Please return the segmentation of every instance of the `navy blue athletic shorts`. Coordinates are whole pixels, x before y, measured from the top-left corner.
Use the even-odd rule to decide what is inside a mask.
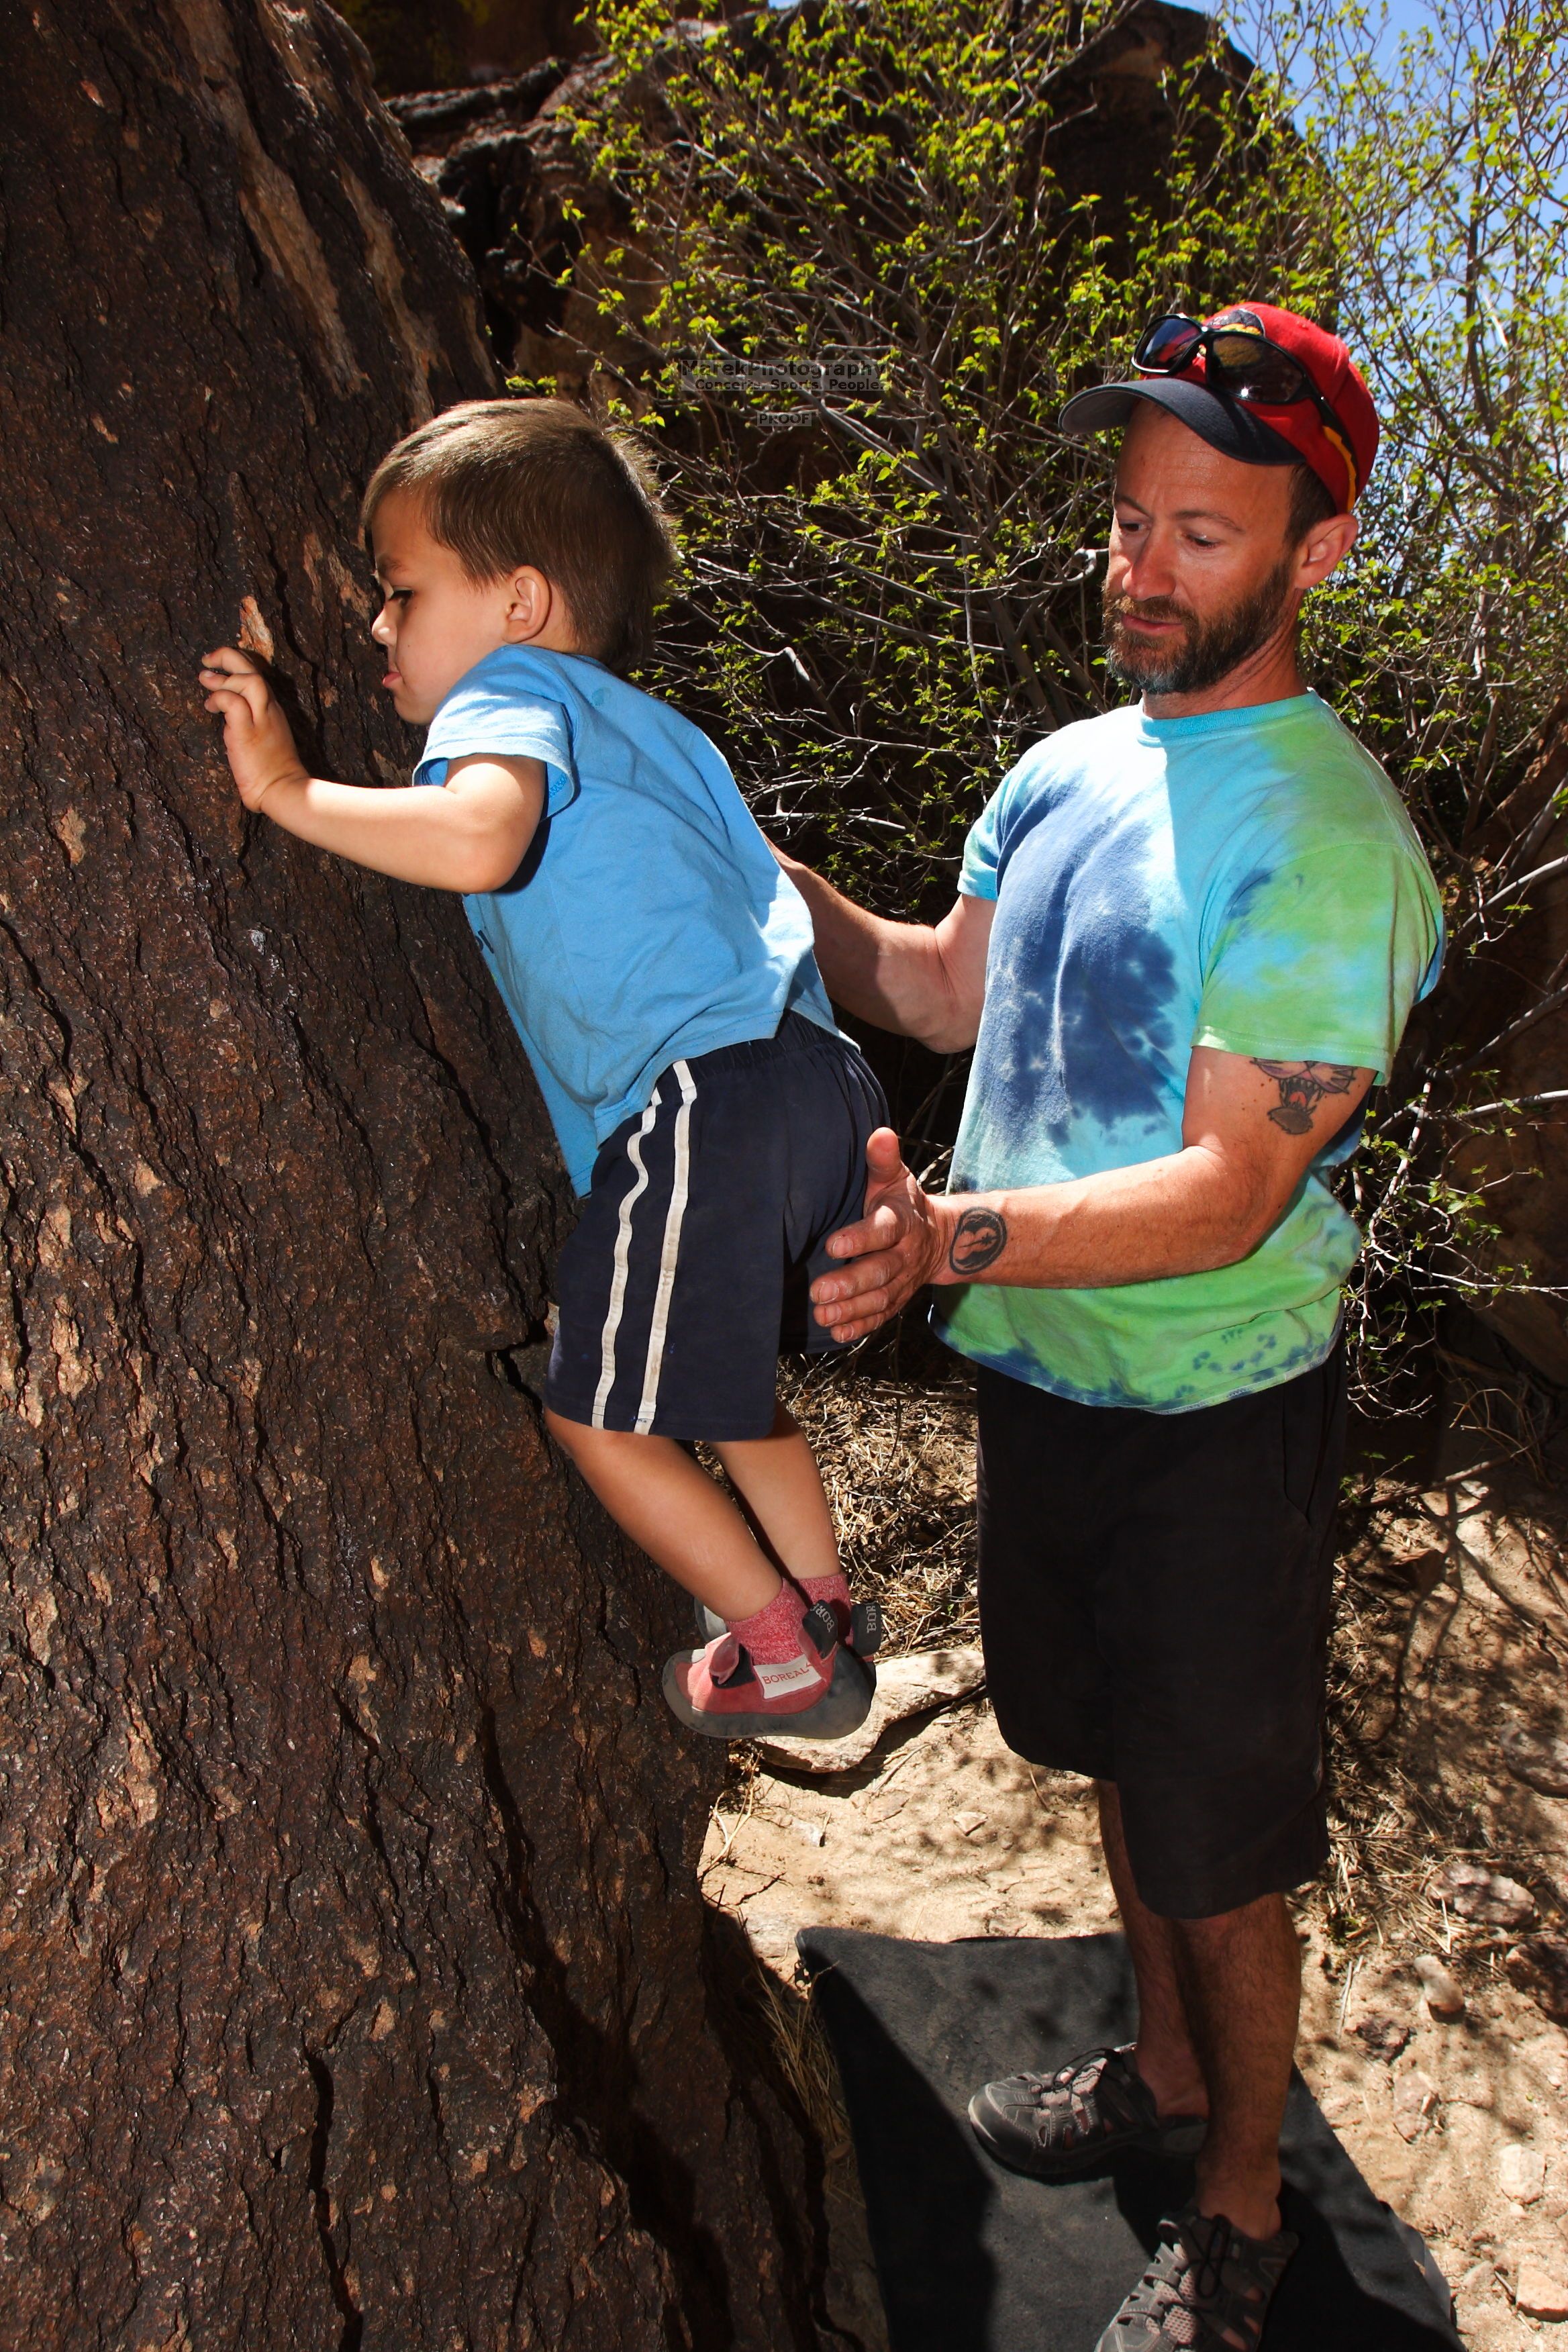
[[[979,1371],[979,1608],[989,1693],[1006,1744],[1030,1761],[1116,1784],[1134,1886],[1153,1913],[1184,1919],[1217,1916],[1313,1878],[1329,1854],[1321,1741],[1333,1583],[1335,1517],[1345,1439],[1345,1364],[1339,1344],[1321,1365],[1267,1390],[1178,1414],[1088,1405],[1048,1393],[985,1367]]]
[[[546,1385],[546,1404],[564,1420],[614,1430],[719,1442],[762,1439],[773,1430],[780,1349],[829,1352],[836,1344],[809,1311],[808,1283],[833,1265],[822,1247],[829,1234],[863,1214],[868,1136],[889,1117],[881,1088],[853,1043],[791,1013],[774,1035],[676,1063],[659,1077],[646,1110],[625,1122],[600,1150],[581,1219],[562,1251],[557,1272],[558,1322]]]

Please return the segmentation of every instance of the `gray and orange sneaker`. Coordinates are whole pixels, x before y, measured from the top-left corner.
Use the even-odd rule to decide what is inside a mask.
[[[1132,2045],[1091,2048],[1049,2074],[1025,2073],[986,2084],[971,2100],[967,2113],[972,2128],[991,2155],[1006,2167],[1047,2180],[1069,2179],[1128,2147],[1156,2149],[1170,2156],[1194,2154],[1206,2135],[1206,2120],[1194,2115],[1160,2115],[1153,2092],[1136,2071]]]
[[[806,1612],[802,1622],[803,1650],[795,1660],[758,1664],[728,1627],[700,1650],[671,1656],[663,1672],[663,1691],[671,1710],[686,1727],[708,1737],[733,1739],[774,1736],[829,1740],[846,1738],[865,1721],[874,1692],[873,1674],[838,1638],[833,1610],[821,1603]]]
[[[1274,2292],[1300,2242],[1296,2235],[1284,2228],[1267,2240],[1251,2239],[1236,2229],[1223,2214],[1206,2218],[1191,2206],[1178,2217],[1160,2221],[1158,2245],[1142,2275],[1099,2340],[1095,2352],[1258,2352]]]

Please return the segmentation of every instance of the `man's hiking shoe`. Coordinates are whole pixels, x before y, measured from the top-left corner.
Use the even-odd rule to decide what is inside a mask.
[[[882,1614],[878,1601],[868,1601],[848,1604],[816,1604],[832,1607],[837,1639],[863,1660],[869,1660],[880,1646],[884,1631]],[[728,1629],[723,1619],[700,1602],[694,1602],[694,1612],[700,1640],[705,1644],[721,1637]]]
[[[845,1738],[860,1727],[869,1710],[874,1686],[871,1672],[837,1639],[832,1610],[820,1604],[806,1612],[802,1623],[804,1648],[799,1660],[759,1667],[734,1634],[727,1630],[701,1650],[671,1657],[664,1669],[663,1688],[667,1701],[682,1724],[706,1736],[727,1739],[777,1736],[832,1740]]]
[[[1160,2116],[1153,2093],[1136,2070],[1130,2046],[1090,2049],[1051,2074],[1022,2074],[985,2084],[972,2099],[967,2112],[973,2129],[990,2153],[1008,2168],[1047,2179],[1068,2179],[1122,2149],[1138,2147],[1176,2156],[1194,2153],[1206,2133],[1206,2121],[1195,2116]]]
[[[1142,2276],[1100,2339],[1095,2352],[1256,2352],[1275,2289],[1300,2241],[1286,2229],[1266,2240],[1254,2240],[1235,2230],[1224,2216],[1205,2217],[1190,2207],[1179,2219],[1159,2223],[1160,2243]]]

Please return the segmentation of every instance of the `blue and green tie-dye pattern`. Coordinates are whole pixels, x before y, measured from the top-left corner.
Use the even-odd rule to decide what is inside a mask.
[[[964,894],[996,898],[984,1009],[950,1184],[958,1192],[1048,1183],[1150,1160],[1179,1150],[1188,1060],[1194,1045],[1286,1061],[1316,1060],[1388,1072],[1410,1007],[1435,982],[1443,938],[1437,890],[1409,819],[1382,771],[1319,698],[1313,696],[1184,719],[1152,721],[1136,706],[1063,730],[1033,748],[1007,776],[970,835],[960,886]],[[977,1285],[936,1293],[936,1328],[963,1354],[1032,1384],[1083,1402],[1176,1412],[1270,1386],[1321,1361],[1330,1349],[1360,1236],[1322,1179],[1355,1146],[1353,1127],[1320,1158],[1281,1223],[1248,1258],[1220,1270],[1111,1288],[1069,1291]]]

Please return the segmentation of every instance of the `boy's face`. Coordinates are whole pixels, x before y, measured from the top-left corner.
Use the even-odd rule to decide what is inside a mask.
[[[528,566],[504,578],[475,583],[455,552],[430,536],[420,503],[405,492],[391,492],[380,503],[371,528],[375,566],[384,602],[370,633],[389,656],[383,685],[390,690],[399,717],[415,724],[427,724],[450,689],[481,658],[507,643],[533,643],[553,651],[575,650],[564,604],[542,574]]]

